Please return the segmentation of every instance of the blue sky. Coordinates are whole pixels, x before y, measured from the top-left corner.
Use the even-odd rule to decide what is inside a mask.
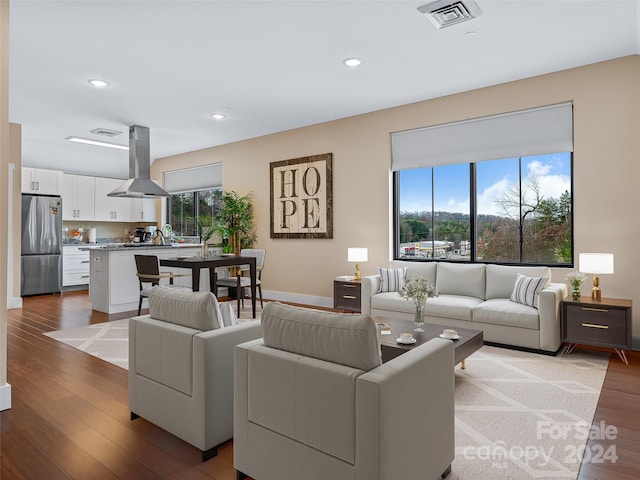
[[[477,162],[478,198],[478,213],[502,215],[496,201],[518,183],[518,158],[504,160]],[[523,157],[523,180],[532,173],[536,177],[540,190],[545,198],[557,198],[566,190],[570,190],[570,153]],[[468,213],[470,201],[469,194],[469,166],[465,164],[436,167],[434,172],[436,189],[434,201],[436,211],[443,211]],[[400,208],[403,212],[431,210],[431,168],[422,169],[402,171],[400,178],[401,185]]]

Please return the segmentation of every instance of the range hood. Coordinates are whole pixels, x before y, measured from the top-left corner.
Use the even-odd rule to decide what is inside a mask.
[[[111,197],[150,198],[166,197],[170,196],[167,192],[150,179],[150,143],[149,128],[135,125],[129,127],[129,179],[107,195]]]

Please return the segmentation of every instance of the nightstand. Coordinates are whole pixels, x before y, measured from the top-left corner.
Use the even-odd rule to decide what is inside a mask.
[[[361,313],[361,283],[358,281],[354,281],[334,280],[334,308],[340,310],[358,313]]]
[[[632,349],[632,300],[604,298],[600,301],[595,301],[588,297],[583,296],[578,300],[573,300],[568,297],[561,302],[562,320],[562,340],[569,343],[565,348],[564,354],[569,354],[579,344],[610,348],[614,349],[626,365],[628,363],[625,351]]]

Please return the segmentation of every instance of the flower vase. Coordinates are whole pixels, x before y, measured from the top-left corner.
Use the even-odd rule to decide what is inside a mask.
[[[208,245],[206,241],[205,240],[202,244],[202,257],[205,257],[205,259],[208,255]]]
[[[423,314],[424,304],[420,303],[416,303],[415,306],[414,319],[414,323],[416,327],[413,331],[419,332],[423,332],[424,318]]]
[[[579,286],[578,287],[574,287],[572,293],[572,299],[575,300],[580,300],[581,296],[581,294]]]

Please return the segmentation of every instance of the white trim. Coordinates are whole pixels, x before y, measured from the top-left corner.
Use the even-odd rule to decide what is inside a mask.
[[[305,305],[332,308],[333,306],[333,297],[321,297],[309,295],[275,291],[269,291],[265,290],[263,293],[263,298],[271,300],[295,303]]]
[[[13,299],[10,298],[13,292],[13,261],[14,263],[13,254],[13,183],[15,167],[15,163],[8,163],[8,222],[7,245],[7,308],[12,308],[11,305]],[[20,306],[22,305],[21,298],[20,300]]]
[[[8,302],[7,308],[10,309],[22,308],[23,304],[23,301],[21,297],[17,297],[13,298],[8,297]]]
[[[0,386],[0,412],[11,408],[11,385],[7,383],[7,384]]]

